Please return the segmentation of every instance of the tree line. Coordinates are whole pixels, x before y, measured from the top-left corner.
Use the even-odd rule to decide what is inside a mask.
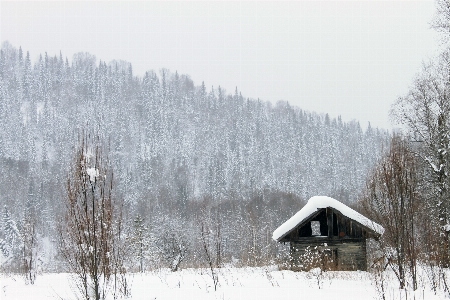
[[[5,42],[0,51],[0,197],[1,210],[0,253],[1,271],[22,273],[27,281],[33,283],[39,271],[72,270],[77,276],[76,284],[82,297],[99,299],[105,296],[107,286],[116,294],[128,294],[125,272],[167,267],[175,271],[183,267],[204,267],[210,270],[215,288],[219,284],[216,269],[225,265],[254,266],[288,262],[286,249],[270,240],[273,230],[300,209],[310,196],[324,194],[356,207],[387,230],[372,251],[369,263],[378,287],[385,292],[387,269],[394,273],[401,289],[415,289],[426,279],[437,293],[440,288],[450,295],[448,272],[450,265],[449,243],[450,231],[450,50],[444,49],[438,57],[425,64],[414,80],[408,93],[398,98],[391,110],[392,119],[402,128],[393,133],[368,126],[364,131],[357,121],[348,122],[305,111],[281,101],[275,105],[259,100],[244,98],[238,90],[228,93],[220,87],[207,89],[204,83],[196,87],[190,77],[163,69],[158,74],[151,70],[141,77],[133,75],[131,64],[121,61],[104,62],[87,53],[77,53],[70,62],[62,56],[41,55],[34,65],[29,55]],[[450,6],[447,1],[437,1],[437,13],[432,25],[440,32],[447,48],[450,35]]]
[[[302,207],[304,201],[314,194],[327,194],[347,203],[354,203],[364,184],[364,176],[379,156],[381,144],[390,137],[388,132],[369,126],[364,130],[357,121],[344,122],[340,119],[304,111],[283,101],[273,104],[256,99],[244,98],[238,90],[228,94],[222,87],[207,88],[203,83],[197,87],[188,75],[180,75],[164,69],[157,73],[150,71],[143,76],[134,76],[131,64],[123,61],[104,62],[87,53],[77,53],[70,61],[61,54],[52,57],[45,53],[32,63],[29,53],[4,42],[0,52],[0,196],[1,216],[0,244],[3,270],[29,270],[33,264],[40,270],[57,271],[65,268],[59,250],[58,223],[66,208],[63,199],[68,196],[65,184],[79,145],[79,135],[84,131],[101,138],[109,158],[109,169],[114,170],[114,191],[122,198],[128,215],[127,228],[133,228],[140,250],[134,269],[147,269],[159,265],[176,268],[197,264],[196,259],[206,244],[221,249],[216,264],[231,263],[242,265],[257,265],[272,261],[279,255],[279,249],[271,240],[271,231]],[[178,246],[177,254],[169,255],[166,245]],[[204,228],[203,243],[200,238]]]

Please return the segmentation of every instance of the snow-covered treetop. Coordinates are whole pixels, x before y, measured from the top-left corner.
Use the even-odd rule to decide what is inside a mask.
[[[99,170],[95,168],[88,168],[86,171],[86,172],[90,178],[90,181],[92,182],[96,181],[95,180],[99,175]]]
[[[280,241],[284,236],[301,223],[308,218],[318,210],[325,208],[330,207],[338,211],[343,215],[347,217],[356,221],[362,225],[372,230],[380,235],[384,233],[384,228],[380,225],[367,218],[344,204],[330,197],[324,196],[314,196],[308,200],[308,203],[298,212],[292,217],[276,229],[273,233],[273,239],[276,241]]]

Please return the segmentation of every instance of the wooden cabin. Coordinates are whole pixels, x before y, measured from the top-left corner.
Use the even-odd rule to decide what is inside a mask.
[[[308,268],[308,264],[312,251],[320,252],[320,259],[326,260],[328,266],[332,265],[336,270],[367,270],[366,240],[369,238],[377,239],[383,234],[384,230],[382,226],[372,221],[340,202],[332,198],[323,196],[317,196],[311,198],[305,206],[291,218],[274,231],[273,238],[276,242],[290,243],[291,265],[291,270],[303,270]]]

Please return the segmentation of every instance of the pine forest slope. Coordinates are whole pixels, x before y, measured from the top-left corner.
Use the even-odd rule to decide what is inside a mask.
[[[271,206],[281,206],[276,194],[305,200],[314,195],[327,195],[351,204],[358,196],[364,184],[367,173],[372,168],[389,136],[387,131],[369,127],[364,131],[357,121],[347,122],[303,110],[280,100],[276,105],[258,100],[244,98],[237,89],[231,94],[218,87],[196,86],[189,76],[162,70],[158,74],[150,70],[143,77],[133,76],[131,64],[121,61],[104,62],[87,53],[76,54],[71,61],[61,55],[52,57],[45,54],[33,65],[28,54],[4,41],[1,49],[0,66],[0,182],[0,204],[19,220],[22,208],[32,205],[42,213],[42,218],[50,224],[61,207],[61,198],[64,194],[64,185],[78,137],[83,130],[98,135],[109,144],[109,156],[113,163],[119,190],[133,209],[145,214],[150,210],[149,203],[186,209],[193,200],[209,198],[219,202],[230,201],[249,203],[259,197],[268,204],[267,194],[272,194]],[[292,206],[283,215],[290,215]],[[274,220],[275,224],[285,220]]]

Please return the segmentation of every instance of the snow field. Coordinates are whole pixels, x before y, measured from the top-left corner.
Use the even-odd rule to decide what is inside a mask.
[[[216,299],[256,299],[260,300],[269,299],[329,299],[338,300],[379,299],[378,295],[370,274],[366,272],[330,272],[322,273],[323,277],[318,280],[314,272],[305,272],[279,271],[274,267],[262,267],[260,268],[225,268],[219,269],[219,288],[214,292],[214,285],[208,269],[186,269],[176,272],[172,272],[168,269],[162,269],[142,274],[130,274],[128,278],[131,286],[131,299],[195,299],[199,300]],[[32,300],[55,299],[76,299],[75,290],[70,281],[70,274],[61,273],[59,274],[45,274],[38,276],[34,285],[27,285],[22,277],[17,275],[8,276],[4,274],[0,275],[1,291],[0,300],[15,300],[28,299]],[[386,290],[386,299],[408,299],[414,297],[410,292],[407,297],[398,290],[398,283],[393,279]],[[428,289],[420,289],[416,292],[415,299],[443,299],[442,295],[435,295]],[[114,299],[110,293],[107,299]],[[318,282],[321,286],[319,290]]]

